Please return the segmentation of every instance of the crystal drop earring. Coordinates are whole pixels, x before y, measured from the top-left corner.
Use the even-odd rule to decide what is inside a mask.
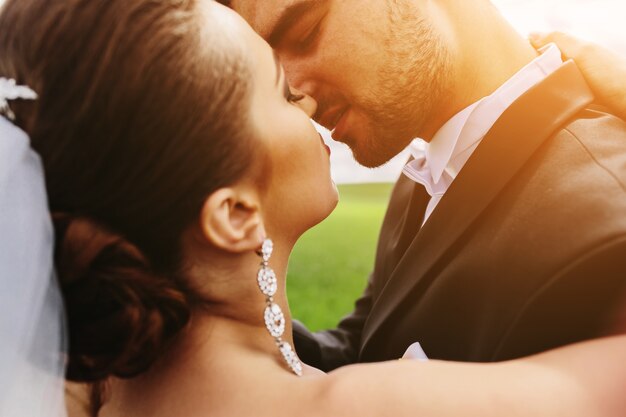
[[[266,327],[270,334],[274,339],[277,346],[287,364],[294,374],[301,376],[303,368],[302,364],[292,346],[288,342],[281,340],[285,330],[285,317],[279,305],[274,302],[273,297],[276,293],[278,288],[278,282],[275,273],[269,266],[269,260],[273,251],[273,242],[269,239],[265,239],[258,254],[262,259],[261,265],[257,275],[257,282],[260,290],[266,298],[266,306],[264,314],[264,319]]]

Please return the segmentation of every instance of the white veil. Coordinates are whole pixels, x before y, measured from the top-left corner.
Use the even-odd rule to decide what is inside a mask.
[[[55,417],[66,416],[64,400],[64,352],[66,343],[63,306],[53,267],[53,230],[48,208],[41,160],[30,147],[28,135],[0,115],[0,417]]]

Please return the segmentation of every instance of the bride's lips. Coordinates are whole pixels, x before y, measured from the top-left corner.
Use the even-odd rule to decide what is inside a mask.
[[[322,135],[318,133],[322,145],[326,150],[326,151],[330,157],[331,154],[331,150],[329,146],[327,145],[323,139]]]
[[[336,124],[332,132],[332,136],[334,140],[341,141],[347,139],[346,137],[348,129],[348,116],[349,112],[347,108],[341,113],[341,115],[338,119]]]

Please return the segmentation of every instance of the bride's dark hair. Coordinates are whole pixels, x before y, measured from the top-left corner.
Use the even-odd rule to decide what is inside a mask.
[[[181,234],[197,221],[204,199],[213,191],[242,177],[253,158],[247,127],[250,71],[241,46],[219,30],[219,22],[211,21],[199,8],[205,0],[7,0],[0,13],[0,77],[13,78],[37,91],[39,99],[33,102],[11,102],[18,124],[30,135],[34,149],[43,157],[49,199],[57,233],[56,262],[68,313],[70,340],[67,377],[75,381],[99,381],[109,376],[130,377],[147,369],[188,321],[195,294],[184,279],[181,245]]]

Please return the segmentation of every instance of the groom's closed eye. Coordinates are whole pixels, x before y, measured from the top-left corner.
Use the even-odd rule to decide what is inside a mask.
[[[306,52],[314,45],[320,31],[321,25],[328,9],[329,0],[302,0],[291,5],[285,8],[276,21],[266,38],[271,46],[288,46],[298,52]]]
[[[296,52],[302,53],[306,53],[312,50],[318,43],[319,36],[324,18],[324,16],[322,16],[314,22],[311,28],[303,32],[303,36],[293,44]]]

